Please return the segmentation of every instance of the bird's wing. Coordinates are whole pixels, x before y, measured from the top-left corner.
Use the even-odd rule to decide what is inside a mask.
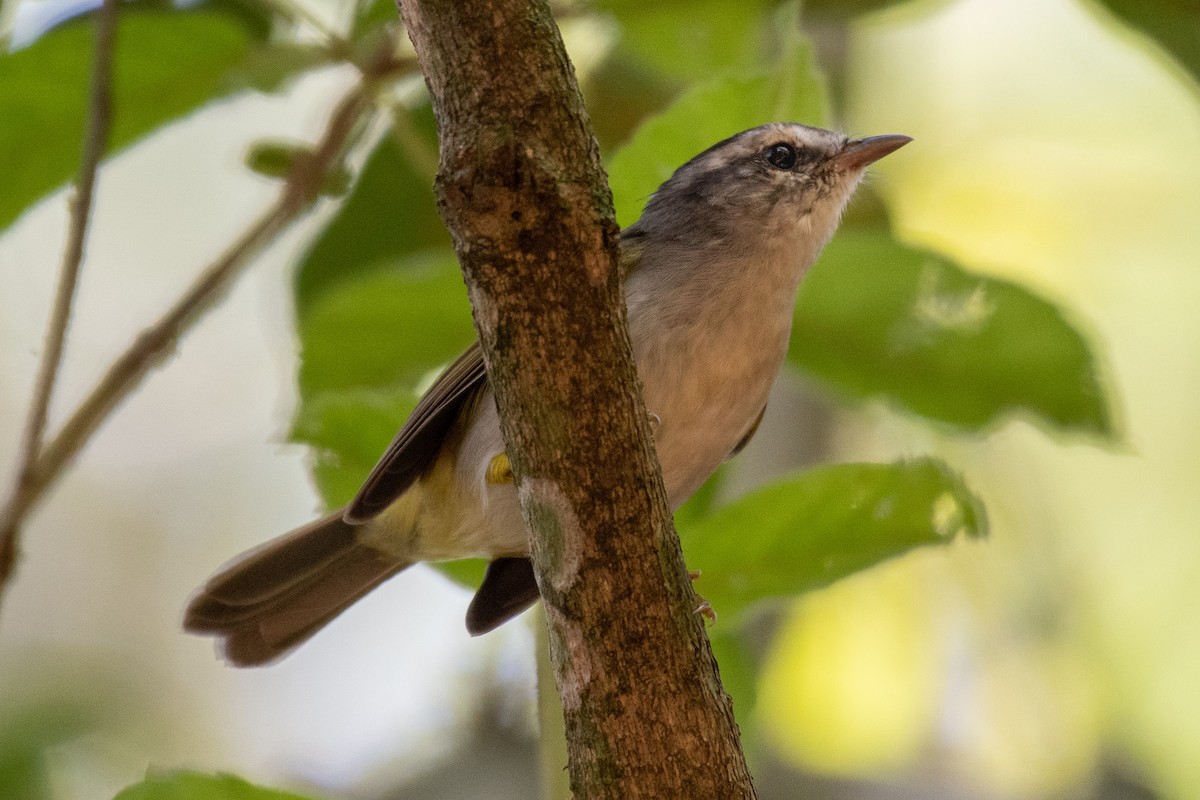
[[[421,400],[345,511],[344,520],[349,523],[363,523],[375,517],[407,490],[432,464],[440,451],[443,438],[465,409],[471,406],[488,385],[481,349],[477,341],[441,374]],[[635,227],[622,231],[621,270],[627,276],[638,268],[643,247],[643,233]]]
[[[765,404],[750,427],[726,458],[726,460],[730,460],[741,452],[749,443],[756,433],[763,419],[766,409]]]
[[[466,616],[466,628],[473,637],[489,632],[508,620],[516,616],[532,605],[540,596],[539,590],[530,559],[522,557],[501,557],[490,562],[483,581],[470,604]]]
[[[441,449],[444,437],[466,408],[470,407],[488,385],[481,348],[475,343],[442,373],[422,398],[346,510],[343,518],[350,523],[363,523],[376,516],[400,496],[431,466]]]

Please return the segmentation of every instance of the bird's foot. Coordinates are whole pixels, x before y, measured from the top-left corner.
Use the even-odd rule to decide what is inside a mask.
[[[696,592],[697,605],[693,612],[703,616],[710,624],[717,622],[717,614],[710,603]],[[688,571],[689,578],[694,582],[703,574],[699,571]]]

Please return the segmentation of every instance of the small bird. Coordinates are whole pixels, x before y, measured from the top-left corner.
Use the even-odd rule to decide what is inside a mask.
[[[787,348],[798,284],[832,235],[866,167],[912,140],[908,136],[888,135],[857,139],[796,123],[771,123],[739,133],[710,147],[684,164],[651,196],[640,219],[621,233],[621,256],[629,332],[670,505],[677,509],[723,462],[741,450],[756,431]],[[471,635],[488,632],[532,605],[539,598],[514,482],[480,348],[475,343],[442,373],[421,400],[350,505],[241,555],[218,572],[192,598],[183,621],[186,631],[219,637],[225,659],[237,666],[264,665],[288,653],[376,586],[416,562],[481,557],[492,559],[465,617]]]

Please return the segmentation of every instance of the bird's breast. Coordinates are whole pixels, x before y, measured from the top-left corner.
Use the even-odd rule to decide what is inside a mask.
[[[765,286],[729,287],[730,294],[654,303],[652,308],[638,309],[636,294],[630,297],[630,330],[648,412],[656,416],[655,442],[672,508],[681,505],[731,453],[759,418],[786,352],[791,326],[794,285],[774,286],[764,280]]]

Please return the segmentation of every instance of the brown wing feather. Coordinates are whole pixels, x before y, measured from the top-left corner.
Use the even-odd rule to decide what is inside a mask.
[[[236,666],[264,665],[286,654],[383,581],[408,566],[407,562],[398,562],[357,541],[353,527],[344,521],[339,511],[288,533],[242,556],[213,576],[193,597],[187,609],[183,627],[190,632],[218,637],[225,657]]]
[[[765,404],[763,408],[759,413],[755,420],[750,427],[727,457],[726,460],[731,459],[740,453],[749,443],[756,433],[763,419],[766,409]]]
[[[344,518],[349,523],[362,523],[376,516],[413,484],[432,464],[440,450],[443,438],[463,411],[487,387],[487,378],[481,350],[476,342],[443,372],[422,398],[346,510]]]
[[[463,355],[446,369],[420,401],[396,437],[347,508],[344,519],[350,523],[359,524],[374,518],[402,494],[430,467],[440,451],[443,438],[466,407],[479,396],[488,385],[481,348],[474,342]],[[634,226],[622,232],[621,268],[626,275],[634,271],[640,262],[643,233]]]
[[[466,616],[466,627],[471,636],[477,636],[488,632],[521,613],[539,599],[540,594],[530,559],[522,557],[502,557],[490,562],[483,581],[469,606]]]

